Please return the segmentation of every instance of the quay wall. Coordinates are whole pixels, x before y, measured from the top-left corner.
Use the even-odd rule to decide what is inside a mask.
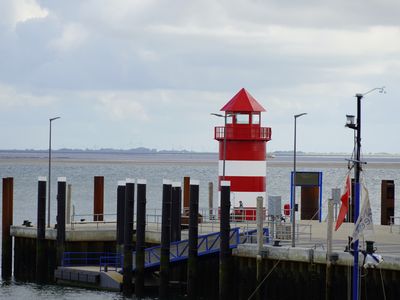
[[[257,260],[257,246],[253,244],[243,244],[234,249],[230,264],[229,299],[248,299],[256,290],[259,283],[258,296],[256,292],[252,299],[262,298],[275,299],[326,299],[326,251],[307,248],[276,247],[264,245],[260,256],[261,260]],[[361,268],[361,299],[400,299],[400,257],[392,256],[384,256],[384,262],[376,269],[367,269]],[[35,281],[36,239],[30,228],[22,230],[12,228],[14,239],[14,275],[16,280],[27,281]],[[199,297],[205,299],[218,299],[219,287],[219,252],[213,254],[199,257],[198,266],[198,285]],[[352,256],[348,253],[340,252],[337,261],[332,267],[332,299],[347,298],[348,288],[351,284],[350,280],[352,269]],[[115,240],[68,240],[68,233],[64,251],[89,252],[115,252],[116,246]],[[175,288],[173,292],[179,295],[184,295],[186,291],[187,273],[187,264],[185,260],[171,265],[171,275],[170,279]],[[54,282],[54,271],[56,267],[56,240],[46,238],[46,260],[45,265],[47,282]],[[146,270],[147,276],[152,276],[159,271],[159,267]],[[155,235],[151,238],[156,244],[159,239]],[[261,275],[259,281],[257,277],[257,269]],[[364,259],[360,255],[360,262]]]

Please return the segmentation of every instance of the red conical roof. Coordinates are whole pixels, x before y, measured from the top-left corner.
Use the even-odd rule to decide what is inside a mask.
[[[248,91],[243,88],[226,104],[221,109],[221,111],[238,112],[264,112],[265,110],[257,101],[256,99],[252,97]]]

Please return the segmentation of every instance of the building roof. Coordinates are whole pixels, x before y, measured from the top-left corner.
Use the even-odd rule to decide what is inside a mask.
[[[221,111],[234,112],[264,112],[265,110],[257,101],[256,99],[252,97],[248,91],[246,89],[242,88],[230,101],[221,108]]]

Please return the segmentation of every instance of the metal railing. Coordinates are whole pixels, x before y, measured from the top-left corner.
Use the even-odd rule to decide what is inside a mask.
[[[97,229],[98,229],[100,224],[115,223],[116,223],[116,214],[75,214],[75,211],[71,216],[71,230],[74,230],[76,224],[95,224]],[[114,219],[109,218],[114,216]],[[109,220],[106,220],[106,216],[107,218]],[[101,220],[98,219],[103,219]]]
[[[390,216],[390,233],[393,233],[393,228],[397,228],[398,230],[399,235],[400,233],[400,217]],[[397,223],[396,221],[397,219]]]
[[[62,262],[62,266],[82,266],[95,265],[93,266],[99,265],[101,261],[101,257],[105,257],[113,255],[115,253],[107,252],[64,252],[63,255]]]
[[[264,140],[269,141],[271,138],[271,128],[267,127],[249,126],[242,127],[227,127],[219,126],[215,127],[214,135],[216,140],[221,140],[225,138],[225,134],[227,139],[248,140]]]
[[[246,208],[235,207],[231,208],[230,221],[231,228],[240,228],[242,232],[250,231],[256,229],[256,212],[255,208]],[[220,208],[203,208],[199,210],[199,222],[198,226],[199,234],[207,234],[211,232],[215,232],[220,230]],[[266,227],[270,228],[269,233],[270,240],[278,239],[282,241],[291,241],[291,223],[285,223],[279,218],[270,216],[263,212],[263,220]],[[116,214],[103,214],[103,221],[90,221],[95,219],[94,214],[72,214],[71,229],[74,230],[76,224],[96,224],[94,228],[99,229],[102,224],[111,224],[116,223]],[[161,209],[148,209],[146,216],[146,224],[152,230],[161,231],[162,219],[162,213]],[[296,224],[296,240],[305,239],[311,240],[312,236],[312,225]],[[183,227],[189,223],[188,211],[184,209],[181,218]],[[394,216],[391,219],[391,233],[394,226]],[[136,225],[136,214],[134,217],[134,228]],[[400,233],[400,224],[399,231]]]
[[[63,258],[62,266],[99,266],[100,271],[104,271],[113,270],[117,271],[123,268],[123,255],[120,253],[98,252],[65,252]],[[201,256],[218,252],[220,251],[221,236],[220,232],[215,232],[209,234],[199,235],[197,244],[198,256]],[[230,232],[230,249],[236,248],[238,244],[249,243],[254,243],[257,241],[256,234],[256,230],[252,230],[245,232],[241,232],[239,228],[233,228]],[[189,254],[188,251],[189,241],[185,240],[173,242],[170,245],[170,262],[175,262],[187,259]],[[145,268],[148,268],[156,266],[160,264],[161,256],[161,245],[150,247],[145,249]],[[264,241],[268,243],[269,241],[269,228],[264,228],[263,231]],[[135,256],[136,252],[133,252],[133,269],[135,269]]]

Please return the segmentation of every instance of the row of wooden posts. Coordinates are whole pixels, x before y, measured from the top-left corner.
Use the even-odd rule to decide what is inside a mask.
[[[137,297],[144,297],[145,259],[146,192],[146,181],[138,179],[136,183],[129,179],[123,182],[119,182],[117,189],[117,234],[116,238],[117,252],[123,253],[123,294],[130,297],[134,292]],[[162,300],[168,298],[169,292],[170,268],[170,242],[181,240],[181,217],[182,189],[180,183],[174,183],[164,179],[162,191],[162,216],[160,274],[159,295]],[[195,299],[198,293],[197,288],[197,281],[199,277],[197,273],[199,198],[199,182],[184,177],[184,206],[189,205],[188,225],[189,233],[187,272],[187,295],[189,299]],[[225,299],[229,292],[229,260],[231,256],[229,245],[230,223],[230,186],[228,183],[221,185],[220,229],[221,233],[220,266],[220,299]],[[2,279],[10,279],[12,275],[12,238],[10,234],[10,228],[13,223],[13,178],[3,178],[2,251]],[[39,177],[38,184],[37,214],[36,267],[36,282],[45,283],[47,270],[43,267],[46,263],[45,238],[46,226],[45,222],[46,206],[46,177]],[[56,241],[57,265],[61,266],[65,246],[66,214],[66,177],[59,177],[57,185],[57,237]],[[94,213],[95,221],[103,221],[103,195],[104,178],[98,175],[94,180],[95,184],[94,193]],[[133,225],[135,186],[137,190],[137,207],[136,248],[133,247]],[[133,275],[133,251],[136,251],[135,260],[135,292],[132,285]]]

